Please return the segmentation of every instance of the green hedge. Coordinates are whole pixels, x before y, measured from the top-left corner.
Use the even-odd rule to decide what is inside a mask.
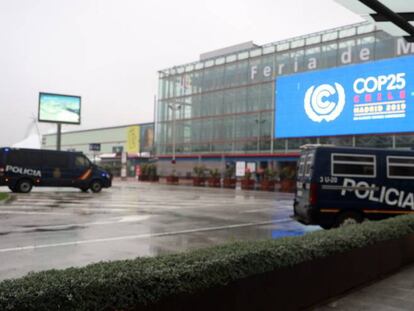
[[[5,200],[10,196],[6,193],[0,192],[0,201],[3,201]]]
[[[208,288],[227,284],[232,281],[283,267],[288,267],[306,261],[331,255],[374,244],[381,241],[399,238],[414,232],[414,216],[403,216],[378,222],[370,222],[327,231],[318,231],[301,236],[254,242],[240,242],[198,250],[180,254],[94,264],[81,268],[71,268],[64,270],[53,270],[29,274],[25,277],[13,280],[7,280],[0,283],[0,310],[114,310],[127,309],[132,307],[147,306],[178,294],[192,294]]]

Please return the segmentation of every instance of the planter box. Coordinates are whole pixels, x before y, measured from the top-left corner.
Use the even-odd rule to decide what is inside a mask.
[[[275,191],[275,181],[273,180],[262,180],[260,184],[260,190],[265,191]]]
[[[211,187],[221,187],[220,178],[208,178],[208,186]]]
[[[230,188],[235,189],[236,187],[237,180],[235,179],[228,178],[224,178],[223,181],[223,187],[226,188]]]
[[[139,181],[156,182],[160,181],[159,180],[159,176],[155,176],[143,175],[139,175],[138,178]]]
[[[153,182],[159,182],[159,176],[149,176],[148,179],[148,181]]]
[[[193,186],[204,186],[205,184],[206,179],[203,177],[193,177]]]
[[[344,253],[304,262],[291,267],[287,267],[256,275],[232,282],[226,286],[216,287],[191,295],[181,295],[167,299],[155,305],[149,306],[146,310],[252,310],[297,310],[308,309],[331,298],[342,294],[354,288],[378,279],[399,269],[404,265],[414,261],[414,235],[412,234],[400,239],[385,241],[363,248],[358,248]]]
[[[246,190],[252,190],[254,189],[255,181],[252,179],[242,179],[241,182],[241,189]]]
[[[170,184],[177,184],[179,183],[179,179],[178,176],[167,176],[166,179],[167,183]]]
[[[280,191],[285,192],[295,192],[296,188],[296,184],[295,180],[285,180],[287,179],[280,181]]]
[[[138,178],[139,181],[148,181],[149,180],[149,176],[145,175],[139,175]]]

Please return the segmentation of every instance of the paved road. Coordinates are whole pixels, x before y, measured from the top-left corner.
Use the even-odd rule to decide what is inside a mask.
[[[101,194],[83,193],[75,189],[35,189],[32,193],[15,195],[14,200],[0,206],[0,279],[18,277],[32,271],[85,265],[94,262],[171,253],[239,240],[251,240],[303,234],[305,232],[319,229],[319,227],[306,227],[290,219],[293,198],[291,194],[175,186],[142,183],[118,182],[110,189],[105,189]]]

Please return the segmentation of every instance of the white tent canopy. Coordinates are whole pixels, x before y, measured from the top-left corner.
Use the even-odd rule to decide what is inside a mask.
[[[21,141],[13,145],[12,147],[19,148],[23,148],[40,149],[41,147],[40,138],[38,134],[31,134]]]

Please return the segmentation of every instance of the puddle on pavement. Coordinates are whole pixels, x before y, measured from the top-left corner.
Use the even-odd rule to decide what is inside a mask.
[[[54,227],[49,228],[45,227],[39,227],[32,230],[28,230],[27,232],[52,232],[63,231],[67,231],[81,229],[87,228],[84,226],[66,226],[68,227],[56,228],[52,228]]]

